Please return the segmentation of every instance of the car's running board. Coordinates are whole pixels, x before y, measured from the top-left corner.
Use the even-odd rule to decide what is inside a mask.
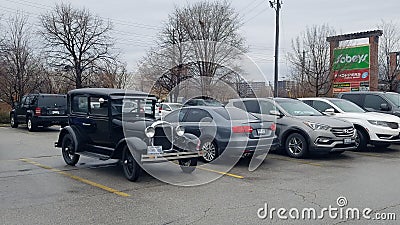
[[[104,160],[102,161],[109,160],[110,158],[109,156],[96,153],[85,151],[83,152],[76,153],[78,154],[86,156],[93,158],[98,158],[100,160]]]

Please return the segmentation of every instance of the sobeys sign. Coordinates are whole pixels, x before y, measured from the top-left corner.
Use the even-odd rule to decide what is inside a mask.
[[[364,45],[366,46],[360,46],[348,48],[338,48],[334,50],[334,54],[333,69],[335,71],[352,70],[357,69],[367,69],[369,68],[370,49],[369,45]]]

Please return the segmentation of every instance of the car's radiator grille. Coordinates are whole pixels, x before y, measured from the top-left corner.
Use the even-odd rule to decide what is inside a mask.
[[[398,129],[399,128],[399,124],[394,122],[386,122],[389,127],[393,129]]]
[[[171,143],[173,139],[173,130],[171,126],[164,126],[162,127],[156,127],[155,130],[154,143],[153,141],[154,146],[162,146],[163,150],[168,150],[172,149],[172,143]]]
[[[340,137],[352,137],[354,135],[355,129],[351,127],[346,127],[348,128],[332,128],[331,131],[335,136]]]

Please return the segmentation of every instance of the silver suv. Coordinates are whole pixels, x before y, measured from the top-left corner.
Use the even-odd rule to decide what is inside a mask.
[[[278,137],[280,146],[285,149],[289,156],[296,158],[302,158],[306,156],[310,153],[331,153],[340,154],[347,150],[351,150],[356,148],[355,140],[356,134],[353,124],[344,120],[335,118],[331,118],[322,114],[313,108],[298,100],[286,98],[269,98],[265,99],[247,98],[242,99],[234,99],[230,100],[227,106],[237,107],[249,112],[258,117],[270,120],[275,120],[277,125],[276,134]]]

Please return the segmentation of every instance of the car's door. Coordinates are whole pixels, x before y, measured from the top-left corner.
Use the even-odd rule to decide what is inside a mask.
[[[78,94],[80,95],[72,95],[70,101],[70,109],[69,122],[70,126],[74,126],[78,127],[87,138],[89,138],[89,135],[92,131],[92,122],[89,116],[89,99],[88,95]]]
[[[26,123],[27,106],[28,108],[29,106],[29,104],[27,104],[27,100],[28,96],[23,96],[20,103],[18,105],[15,110],[17,115],[17,119],[19,123]]]
[[[87,122],[90,123],[89,128],[90,132],[88,133],[89,137],[94,144],[97,145],[109,147],[113,147],[110,138],[110,131],[109,108],[109,104],[112,104],[108,100],[106,96],[89,96],[89,111],[88,118]]]
[[[212,125],[213,118],[210,113],[205,110],[197,108],[191,108],[193,109],[189,109],[184,118],[182,122],[184,126],[187,133],[191,133],[200,138],[205,135],[207,134],[215,137],[216,133],[216,129],[211,129],[216,127]]]

